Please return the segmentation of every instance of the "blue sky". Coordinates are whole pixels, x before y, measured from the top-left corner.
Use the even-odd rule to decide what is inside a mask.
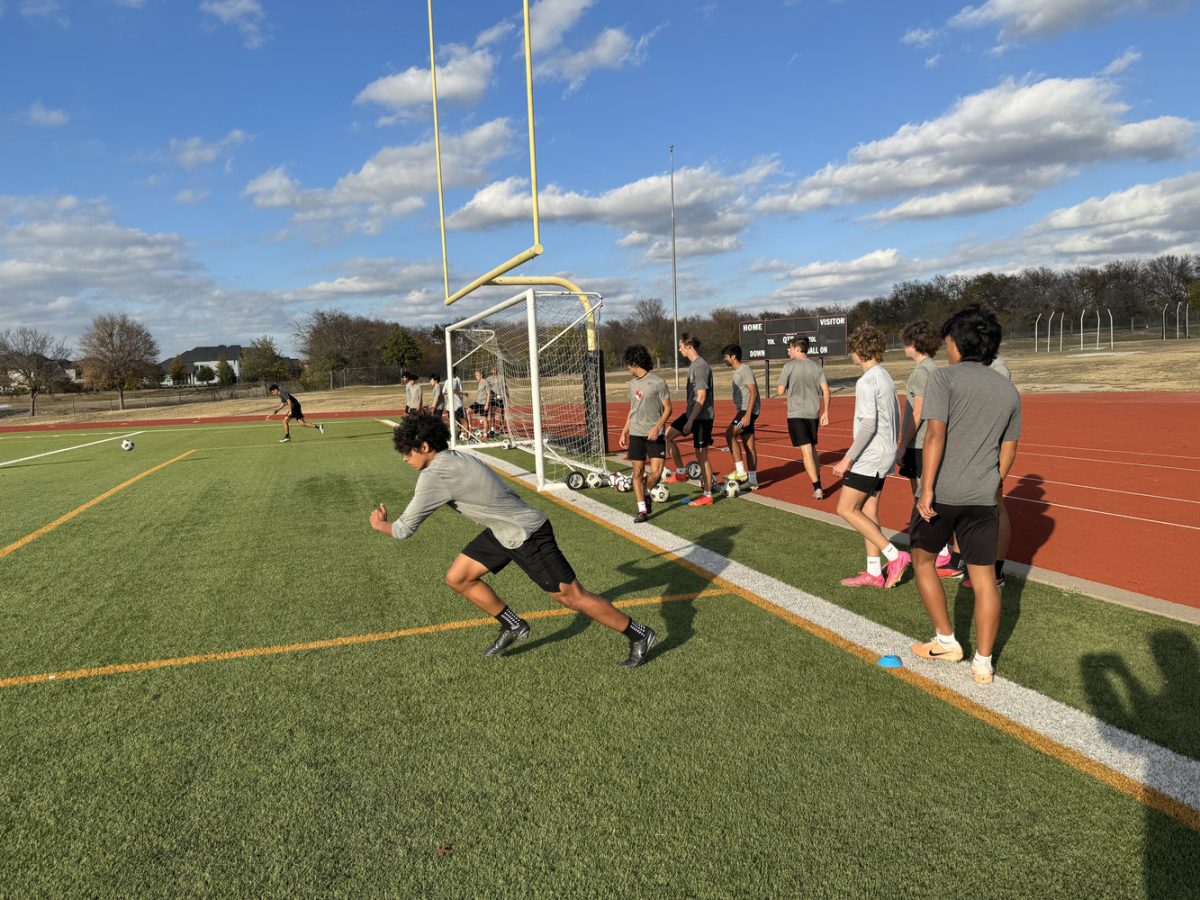
[[[670,300],[668,145],[674,144],[680,311],[731,305],[747,310],[854,301],[885,291],[897,280],[954,272],[1094,264],[1115,257],[1200,251],[1200,165],[1197,161],[1200,12],[1191,0],[991,0],[913,3],[812,0],[629,2],[622,0],[539,0],[533,7],[538,149],[544,255],[521,273],[562,274],[604,294],[612,315],[651,295]],[[426,3],[364,0],[0,0],[0,329],[29,324],[74,342],[98,312],[126,311],[148,324],[165,353],[270,334],[291,350],[293,323],[312,309],[333,307],[424,326],[456,317],[443,307],[428,81]],[[529,246],[528,175],[519,0],[435,0],[452,287]]]

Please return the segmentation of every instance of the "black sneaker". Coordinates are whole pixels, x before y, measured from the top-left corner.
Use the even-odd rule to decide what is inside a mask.
[[[649,652],[656,642],[656,634],[651,628],[645,627],[645,634],[640,640],[630,640],[629,656],[619,665],[626,668],[632,668],[641,665],[645,660]]]
[[[648,511],[639,511],[633,519],[633,524],[641,524],[647,522],[649,518],[649,514]]]
[[[495,657],[503,654],[510,645],[527,637],[530,632],[530,626],[523,618],[516,627],[510,628],[502,626],[496,639],[484,653],[484,657]]]
[[[653,502],[648,493],[644,500],[646,507],[646,511],[648,517],[653,511]]]

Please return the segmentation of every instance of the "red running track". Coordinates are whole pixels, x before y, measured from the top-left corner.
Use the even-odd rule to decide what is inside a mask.
[[[1022,435],[1014,468],[1005,483],[1006,504],[1014,527],[1009,559],[1199,608],[1200,584],[1193,571],[1200,556],[1200,393],[1024,394]],[[853,397],[834,397],[829,428],[821,429],[819,452],[827,500],[815,502],[798,453],[787,439],[784,400],[766,400],[758,424],[759,477],[766,496],[831,513],[835,512],[837,482],[828,471],[851,444]],[[888,478],[879,507],[884,525],[897,530],[905,529],[913,506],[908,480],[894,475]],[[614,449],[628,407],[609,404],[610,444]],[[723,429],[734,413],[730,401],[717,401],[717,446],[724,446]],[[733,469],[729,455],[717,451],[712,458],[719,474]],[[679,445],[691,457],[690,440]]]

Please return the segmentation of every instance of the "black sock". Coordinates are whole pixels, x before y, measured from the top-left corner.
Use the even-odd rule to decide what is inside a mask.
[[[814,489],[818,490],[822,490],[820,479],[812,482]]]
[[[629,623],[622,633],[632,641],[640,640],[645,637],[646,631],[645,627],[630,617]]]
[[[1006,560],[996,560],[994,565],[996,578],[999,579],[1003,577],[1003,568]]]
[[[518,615],[505,605],[503,609],[495,618],[506,628],[515,628],[519,626],[522,621]]]
[[[955,550],[951,552],[950,559],[948,564],[950,568],[959,569],[963,568],[960,552]]]

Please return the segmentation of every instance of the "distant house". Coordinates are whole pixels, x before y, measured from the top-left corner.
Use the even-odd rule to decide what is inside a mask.
[[[216,372],[219,360],[223,357],[232,368],[239,382],[241,378],[240,361],[242,351],[242,345],[220,345],[216,346],[197,347],[179,355],[188,375],[188,384],[215,384],[217,380]],[[171,386],[172,382],[170,373],[175,357],[169,357],[161,362],[164,386]],[[195,376],[201,366],[207,366],[213,373],[212,380],[200,382]]]

